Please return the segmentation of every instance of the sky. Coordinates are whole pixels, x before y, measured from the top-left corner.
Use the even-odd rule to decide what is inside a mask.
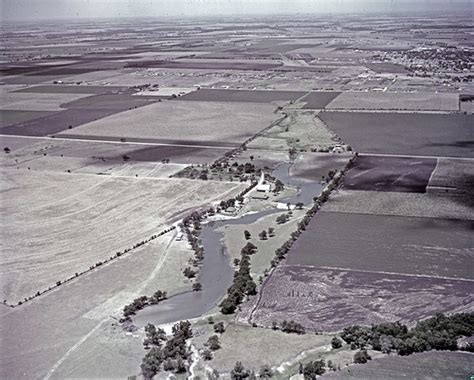
[[[95,17],[184,17],[189,16],[256,15],[293,14],[342,13],[383,13],[390,14],[410,12],[430,13],[435,12],[457,12],[473,14],[474,0],[0,0],[0,15],[3,20],[34,20],[88,18]]]

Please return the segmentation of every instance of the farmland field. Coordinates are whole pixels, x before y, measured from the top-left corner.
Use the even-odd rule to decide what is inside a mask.
[[[13,124],[19,123],[38,118],[46,116],[52,113],[52,111],[29,111],[7,110],[0,110],[0,128],[8,125]]]
[[[43,93],[30,93],[9,92],[1,94],[2,99],[0,109],[5,110],[30,111],[59,111],[63,109],[61,106],[63,103],[72,102],[88,95],[86,94],[75,94],[71,93],[65,94]]]
[[[308,109],[323,109],[341,94],[338,92],[311,92],[300,100],[306,103],[303,108]]]
[[[20,89],[15,91],[15,93],[52,93],[75,94],[86,94],[90,95],[107,93],[124,89],[123,87],[117,86],[99,86],[69,85],[39,85]]]
[[[474,221],[460,220],[358,214],[320,211],[311,221],[307,229],[296,242],[289,253],[287,261],[288,265],[312,265],[318,267],[331,267],[360,270],[449,277],[474,278],[470,266],[474,252],[471,235]]]
[[[434,192],[428,188],[428,193],[377,192],[372,191],[350,190],[340,190],[332,196],[330,200],[324,207],[324,211],[350,213],[402,216],[411,217],[440,218],[453,219],[474,220],[474,212],[472,195],[454,195],[443,193]]]
[[[167,101],[146,106],[136,110],[127,111],[86,124],[74,129],[73,133],[78,136],[91,136],[98,135],[108,137],[115,137],[167,140],[179,142],[226,142],[237,145],[259,131],[267,127],[281,116],[273,113],[275,106],[264,104],[217,102],[203,102]]]
[[[356,190],[366,190],[400,192],[415,192],[424,193],[428,184],[431,175],[436,166],[437,159],[398,157],[382,157],[362,155],[357,158],[355,165],[347,174],[344,178],[343,185],[345,189]]]
[[[371,113],[363,112],[322,112],[319,117],[348,144],[352,145],[356,151],[365,153],[396,154],[414,156],[426,155],[431,156],[474,157],[472,126],[474,122],[474,115],[466,115],[454,114],[450,115],[436,114]],[[368,140],[367,136],[372,136]]]
[[[212,89],[201,89],[178,98],[184,100],[209,101],[247,102],[252,102],[263,103],[277,101],[293,101],[301,97],[306,94],[306,92],[292,91],[281,91],[259,90],[234,90]]]
[[[95,176],[9,169],[2,172],[2,195],[10,200],[1,206],[2,238],[1,276],[2,280],[1,298],[12,302],[17,301],[87,268],[97,262],[105,259],[166,228],[168,220],[172,215],[191,206],[205,203],[245,186],[225,183],[195,182],[184,180],[169,181]]]
[[[449,94],[445,93],[441,94],[425,93],[402,93],[380,92],[344,92],[327,105],[327,109],[335,109],[380,110],[412,110],[435,111],[459,111],[458,94]]]
[[[298,265],[283,265],[277,268],[267,280],[259,295],[248,308],[256,307],[251,316],[251,321],[264,326],[271,327],[272,321],[291,320],[297,321],[312,330],[331,332],[338,331],[347,326],[358,324],[367,325],[389,321],[400,321],[404,323],[412,323],[440,312],[462,312],[474,308],[474,299],[472,295],[474,284],[473,280],[461,280],[382,273],[363,270],[345,270],[313,267],[315,266]]]

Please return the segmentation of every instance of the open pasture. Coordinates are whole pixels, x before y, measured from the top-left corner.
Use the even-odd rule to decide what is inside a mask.
[[[324,374],[321,378],[325,380],[336,379],[340,380],[355,379],[353,380],[380,379],[400,380],[413,379],[421,380],[436,379],[453,380],[466,379],[470,373],[472,373],[474,354],[466,352],[434,351],[429,352],[418,353],[408,356],[390,356],[371,361],[363,365],[354,365],[336,372]]]
[[[7,169],[2,172],[2,196],[10,201],[2,203],[1,211],[2,234],[1,276],[2,280],[1,298],[13,302],[31,295],[92,265],[166,228],[169,218],[178,211],[222,197],[230,196],[233,190],[241,189],[245,185],[224,183],[178,180],[139,179],[81,174],[62,174],[53,172]]]
[[[311,92],[300,100],[306,103],[303,107],[305,109],[322,109],[326,107],[330,103],[342,93],[339,92]]]
[[[327,105],[327,109],[338,110],[350,109],[359,110],[408,110],[431,111],[459,111],[459,95],[454,93],[406,93],[384,92],[343,92]]]
[[[474,284],[473,280],[457,280],[363,271],[342,270],[301,265],[283,265],[276,269],[266,281],[254,303],[258,302],[252,316],[251,321],[264,326],[271,327],[272,321],[293,320],[312,330],[334,332],[354,324],[367,325],[389,321],[393,322],[412,323],[440,312],[449,313],[468,311],[474,309],[474,299],[472,295]]]
[[[425,193],[431,175],[436,166],[437,159],[402,157],[387,157],[379,156],[361,155],[356,159],[355,164],[344,177],[343,185],[345,189],[354,190],[388,191],[391,192],[408,192]]]
[[[153,139],[157,142],[161,141],[181,143],[198,142],[208,145],[210,143],[228,143],[238,145],[259,131],[267,127],[281,116],[274,113],[274,106],[269,104],[236,103],[226,102],[203,102],[167,101],[152,104],[135,110],[127,111],[86,124],[74,129],[74,135],[79,136],[95,136],[127,138]]]
[[[382,113],[354,112],[324,112],[318,114],[331,130],[338,134],[346,143],[352,145],[357,152],[384,154],[393,154],[415,156],[428,156],[467,157],[474,158],[473,126],[474,120],[474,115],[449,114]]]
[[[287,263],[293,265],[312,265],[318,267],[327,267],[420,275],[466,278],[474,278],[470,269],[474,252],[472,236],[474,221],[462,220],[358,214],[320,211],[311,221],[307,229],[294,244],[288,255]]]
[[[225,332],[220,340],[222,347],[215,354],[214,358],[210,363],[212,367],[222,372],[226,372],[234,366],[236,361],[241,361],[247,368],[258,371],[263,364],[267,364],[273,367],[279,366],[282,362],[294,360],[300,353],[309,349],[315,349],[319,348],[323,350],[330,345],[331,336],[323,336],[287,334],[269,329],[258,329],[248,326],[244,326],[233,324],[229,324]],[[279,347],[279,350],[262,350],[262,347]],[[280,344],[283,340],[286,344]]]
[[[178,99],[185,100],[210,101],[243,102],[249,102],[264,103],[276,101],[294,101],[303,96],[307,92],[297,91],[252,90],[236,90],[214,89],[200,89],[200,90],[187,94]]]
[[[43,379],[56,362],[73,346],[79,343],[70,353],[56,370],[52,378],[61,379],[73,377],[122,378],[138,373],[143,351],[142,334],[136,333],[132,336],[115,324],[123,306],[139,296],[153,294],[157,289],[167,290],[170,295],[190,289],[189,281],[182,276],[182,272],[188,260],[193,254],[186,241],[176,242],[174,232],[160,237],[135,251],[84,275],[14,310],[3,306],[0,318],[0,331],[2,338],[0,349],[0,375],[1,379],[14,378]],[[18,361],[18,355],[22,355],[22,360]],[[36,332],[31,334],[31,328]],[[88,358],[94,358],[90,363]]]

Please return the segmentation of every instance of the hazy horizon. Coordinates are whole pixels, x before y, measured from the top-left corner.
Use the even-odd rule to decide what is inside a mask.
[[[292,14],[308,15],[326,13],[343,13],[372,14],[376,13],[395,14],[407,14],[460,13],[472,16],[474,0],[419,0],[415,2],[411,0],[293,0],[289,2],[285,0],[1,0],[1,20],[6,21],[26,21],[64,19],[147,17],[159,18],[182,17],[246,16],[266,16]]]

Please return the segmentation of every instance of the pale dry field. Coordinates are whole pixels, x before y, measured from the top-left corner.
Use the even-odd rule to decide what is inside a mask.
[[[3,341],[0,347],[0,379],[44,379],[49,372],[51,379],[80,378],[122,378],[139,373],[139,366],[144,353],[142,342],[142,331],[130,335],[120,327],[114,327],[124,305],[141,295],[150,295],[158,289],[166,290],[170,295],[190,289],[190,285],[181,272],[193,254],[186,241],[175,242],[176,233],[171,232],[137,249],[134,253],[123,256],[58,288],[53,291],[15,309],[4,307],[0,308],[0,331]]]
[[[167,180],[120,177],[4,169],[1,178],[2,203],[0,211],[2,231],[1,266],[0,275],[2,279],[1,298],[13,302],[20,300],[71,276],[86,269],[90,266],[159,232],[168,226],[168,219],[180,211],[212,201],[229,197],[245,187],[241,184],[179,180]]]
[[[328,110],[351,109],[366,110],[413,110],[436,111],[455,111],[459,110],[458,94],[450,93],[403,93],[381,92],[343,92],[325,107]]]
[[[71,102],[90,95],[86,94],[65,94],[43,93],[39,93],[3,92],[0,97],[1,98],[0,107],[1,110],[35,111],[58,111],[65,110],[59,105],[69,102]]]
[[[272,112],[276,109],[273,105],[265,104],[218,102],[180,101],[164,101],[114,115],[81,126],[74,129],[74,134],[81,136],[100,136],[167,140],[205,143],[224,142],[238,144],[268,126],[280,116]]]

